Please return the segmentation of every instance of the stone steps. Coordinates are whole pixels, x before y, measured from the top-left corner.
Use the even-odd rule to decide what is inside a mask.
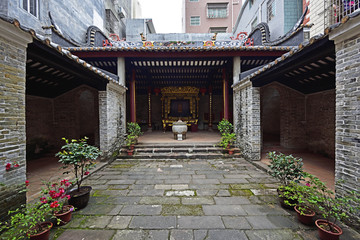
[[[235,155],[230,155],[223,149],[212,144],[200,144],[181,144],[177,145],[171,144],[139,144],[135,146],[134,152],[132,156],[128,156],[126,147],[122,149],[118,158],[121,159],[135,159],[139,160],[148,159],[146,160],[153,159],[165,160],[178,159],[211,159],[227,157],[239,157],[239,149],[235,149]]]

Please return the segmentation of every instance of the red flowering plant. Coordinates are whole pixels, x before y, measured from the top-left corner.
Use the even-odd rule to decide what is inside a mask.
[[[41,191],[42,194],[40,198],[41,203],[45,204],[49,204],[49,206],[54,213],[61,213],[69,210],[74,211],[74,209],[69,209],[69,207],[65,208],[64,204],[70,197],[71,196],[67,194],[68,187],[69,188],[72,184],[73,183],[66,179],[64,179],[59,182],[61,183],[56,183],[44,182],[45,186]]]
[[[11,169],[16,168],[20,166],[16,161],[13,161],[13,163],[6,163],[5,167],[6,171],[10,171]]]
[[[35,235],[49,229],[53,225],[41,224],[50,219],[54,216],[51,213],[51,208],[49,203],[43,203],[39,201],[35,201],[35,202],[22,205],[22,206],[14,210],[9,211],[8,214],[9,219],[6,221],[0,223],[0,239],[9,239],[14,240],[25,239],[29,239],[29,235]],[[29,182],[27,179],[24,184],[26,187],[29,186]],[[21,190],[19,193],[27,191],[25,190]]]

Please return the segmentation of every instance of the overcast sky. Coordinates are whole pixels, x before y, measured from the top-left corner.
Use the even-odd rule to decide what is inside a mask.
[[[180,33],[182,30],[182,0],[138,0],[141,4],[142,8],[142,12],[143,18],[152,18],[153,20],[154,26],[157,33]]]

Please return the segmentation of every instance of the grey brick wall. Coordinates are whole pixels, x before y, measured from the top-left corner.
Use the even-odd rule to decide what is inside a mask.
[[[107,92],[103,91],[99,92],[99,102],[100,124],[100,148],[103,153],[104,158],[112,158],[124,143],[124,138],[126,131],[126,92],[124,87],[119,86],[114,83],[110,82],[107,87]]]
[[[4,218],[11,207],[15,207],[26,200],[24,195],[17,195],[18,190],[23,187],[19,186],[25,182],[26,174],[25,143],[26,139],[25,126],[25,71],[26,51],[25,47],[21,47],[7,40],[0,36],[0,125],[0,184],[0,220]],[[8,163],[13,163],[15,160],[20,166],[7,171],[4,166]]]
[[[63,137],[70,139],[77,139],[85,136],[89,137],[88,143],[99,146],[99,128],[98,124],[99,120],[98,101],[98,91],[90,87],[83,85],[59,96],[55,98],[47,98],[31,96],[26,96],[26,126],[27,142],[29,146],[39,139],[45,140],[48,144],[48,146],[54,149],[48,149],[57,151],[64,144]],[[31,146],[26,151],[30,154],[27,156],[35,155],[31,151]]]
[[[337,43],[336,46],[336,154],[336,180],[345,180],[345,183],[336,187],[336,194],[343,194],[347,191],[352,190],[356,190],[360,193],[360,86],[360,65],[358,59],[360,59],[360,54],[359,50],[360,46],[360,34],[357,35]]]
[[[233,98],[234,100],[233,106],[234,116],[234,130],[237,137],[237,141],[236,145],[241,149],[243,155],[247,158],[254,161],[260,160],[261,152],[261,137],[260,114],[260,89],[252,87],[250,82],[242,82],[234,88]]]

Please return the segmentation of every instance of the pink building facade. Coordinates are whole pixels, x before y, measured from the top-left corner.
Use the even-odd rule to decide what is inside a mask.
[[[185,11],[184,24],[186,33],[231,33],[235,24],[236,20],[241,8],[241,0],[185,0]]]

